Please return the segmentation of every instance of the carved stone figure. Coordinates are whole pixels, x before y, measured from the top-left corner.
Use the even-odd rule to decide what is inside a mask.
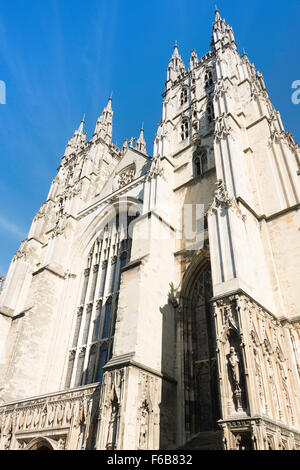
[[[61,438],[58,441],[58,450],[64,450],[65,448],[65,443],[66,443],[65,439]]]
[[[263,380],[261,369],[261,367],[259,361],[258,353],[256,349],[254,349],[254,353],[255,373],[256,380],[260,401],[260,403],[263,411],[265,411],[265,394]]]
[[[149,408],[146,400],[143,404],[141,412],[140,425],[139,444],[139,448],[143,449],[147,449],[148,438],[148,434],[149,430],[148,431],[149,423]]]
[[[231,371],[233,383],[235,389],[240,389],[240,360],[238,355],[236,352],[234,347],[230,347],[230,354],[229,359],[228,359]]]
[[[280,416],[281,412],[280,406],[278,398],[278,394],[275,382],[275,380],[273,368],[270,357],[267,358],[268,376],[268,380],[270,387],[271,395],[275,413],[276,417]]]
[[[106,448],[108,449],[106,450],[111,450],[115,449],[116,443],[117,432],[118,420],[119,405],[117,401],[115,399],[111,404],[111,412],[110,419],[108,427],[107,444]]]

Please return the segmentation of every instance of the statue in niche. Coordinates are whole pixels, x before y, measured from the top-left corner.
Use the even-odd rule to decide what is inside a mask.
[[[252,440],[249,434],[243,432],[236,435],[235,444],[236,451],[237,450],[252,450]]]
[[[272,398],[273,404],[274,402],[274,407],[276,416],[281,414],[281,411],[279,403],[277,390],[275,382],[273,367],[271,362],[271,358],[269,357],[267,358],[268,376],[268,381],[269,381]]]
[[[274,450],[273,440],[271,436],[268,435],[267,438],[267,449],[270,450]]]
[[[254,349],[254,353],[255,371],[255,375],[257,383],[260,401],[263,409],[265,412],[265,404],[266,404],[264,388],[263,384],[263,380],[259,359],[258,353],[256,349]]]
[[[240,389],[240,360],[238,355],[236,352],[234,347],[230,347],[230,353],[228,361],[229,361],[230,368],[233,382],[235,390]]]
[[[149,424],[149,407],[147,402],[146,399],[143,403],[141,411],[140,425],[139,444],[139,448],[142,449],[147,449],[148,440]]]
[[[245,446],[243,444],[243,440],[241,435],[239,433],[236,437],[236,449],[239,450],[245,450]]]
[[[46,422],[47,412],[48,414],[48,409],[47,405],[45,405],[42,410],[41,415],[41,427],[44,427]]]
[[[236,352],[236,348],[233,346],[231,346],[227,361],[228,365],[229,380],[230,380],[233,392],[233,399],[235,408],[237,412],[243,411],[242,396],[241,370],[241,362],[239,354]]]
[[[106,449],[109,450],[114,450],[116,447],[117,430],[118,424],[119,404],[116,398],[111,402],[111,412],[110,419],[108,427],[108,433]]]
[[[3,444],[4,450],[8,450],[10,447],[13,432],[12,431],[12,424],[9,420],[3,432]]]
[[[284,394],[285,402],[286,400],[286,405],[289,416],[290,417],[293,419],[292,407],[289,394],[287,380],[287,376],[285,372],[283,364],[280,361],[279,363],[279,367],[281,383],[281,387]]]

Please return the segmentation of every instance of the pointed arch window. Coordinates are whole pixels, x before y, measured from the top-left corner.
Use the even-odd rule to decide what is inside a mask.
[[[208,170],[208,159],[207,150],[203,149],[202,149],[195,151],[193,158],[194,177],[202,175]]]
[[[182,107],[185,103],[189,102],[188,101],[188,91],[186,87],[184,87],[181,91],[180,98],[180,103]]]
[[[73,340],[71,346],[65,384],[66,389],[101,381],[103,374],[103,367],[112,355],[116,319],[121,278],[121,269],[130,261],[131,239],[127,229],[134,218],[126,215],[121,217],[118,216],[105,226],[101,233],[94,243],[89,253],[86,265],[82,275],[82,286],[74,324]]]
[[[211,123],[213,122],[215,118],[213,105],[212,101],[209,101],[207,105],[207,118],[209,123]]]
[[[184,119],[182,122],[181,127],[181,139],[182,141],[188,138],[189,136],[189,124],[188,119]]]
[[[212,72],[211,70],[207,70],[205,74],[204,80],[205,82],[205,88],[208,88],[213,85],[213,79]]]

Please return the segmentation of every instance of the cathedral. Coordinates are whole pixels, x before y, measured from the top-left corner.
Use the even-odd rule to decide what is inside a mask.
[[[112,143],[113,110],[111,97],[98,120],[92,138],[87,141],[83,120],[68,143],[46,199],[35,216],[27,237],[13,257],[0,297],[0,450],[208,450],[300,450],[300,291],[300,147],[284,128],[279,112],[274,109],[261,74],[244,54],[239,54],[232,29],[216,9],[210,50],[201,58],[192,50],[189,66],[185,67],[176,44],[168,66],[162,109],[152,156],[147,153],[143,128],[137,139],[125,140],[122,149]]]

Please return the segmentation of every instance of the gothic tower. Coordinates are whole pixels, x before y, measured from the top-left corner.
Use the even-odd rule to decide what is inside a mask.
[[[216,10],[210,51],[200,59],[193,49],[187,71],[176,44],[168,66],[163,102],[162,119],[155,138],[153,158],[147,154],[143,128],[138,139],[126,139],[121,150],[111,143],[113,113],[111,98],[98,120],[92,138],[87,142],[83,120],[69,141],[46,200],[35,217],[28,235],[13,258],[0,299],[0,334],[2,354],[0,364],[0,449],[254,449],[300,449],[299,395],[300,391],[299,321],[300,219],[300,148],[283,126],[280,115],[273,107],[262,76],[245,54],[239,54],[232,29]]]

